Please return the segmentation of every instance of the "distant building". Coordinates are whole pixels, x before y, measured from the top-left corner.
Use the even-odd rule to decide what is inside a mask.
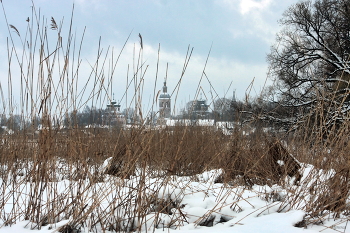
[[[160,117],[163,118],[170,118],[171,116],[171,97],[167,92],[166,80],[165,82],[164,80],[163,92],[159,97],[159,109]]]
[[[209,105],[207,105],[206,100],[195,100],[193,104],[193,108],[192,113],[194,114],[195,118],[200,119],[207,119],[209,116]]]
[[[107,110],[110,112],[117,113],[115,112],[120,112],[120,105],[118,104],[117,103],[115,100],[113,100],[109,103],[111,104],[107,104]]]
[[[200,100],[196,100],[190,101],[187,105],[187,110],[191,117],[191,119],[207,119],[210,117],[209,106],[206,102],[207,101],[202,99]]]
[[[111,104],[107,104],[107,112],[105,120],[105,124],[110,125],[124,125],[125,123],[125,117],[120,111],[120,104],[116,104],[118,103],[114,100],[113,100],[109,103]]]

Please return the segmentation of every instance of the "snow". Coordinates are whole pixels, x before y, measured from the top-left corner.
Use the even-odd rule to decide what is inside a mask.
[[[215,125],[215,121],[212,119],[199,119],[195,120],[183,119],[178,120],[170,119],[166,118],[165,121],[166,126],[189,126],[193,125],[200,126],[207,126],[205,127],[213,126]]]
[[[235,126],[233,122],[216,122],[216,126],[218,130],[219,129],[224,133],[222,134],[228,135],[232,135],[232,132]]]
[[[149,206],[150,211],[145,217],[136,221],[134,227],[138,227],[143,232],[153,232],[194,233],[199,232],[224,233],[228,232],[249,233],[253,232],[270,233],[276,232],[291,233],[302,232],[306,233],[319,232],[329,233],[338,231],[343,232],[350,232],[347,226],[347,218],[343,216],[337,219],[324,219],[320,224],[310,225],[306,228],[300,228],[293,226],[302,221],[307,214],[303,209],[293,209],[287,201],[292,192],[302,192],[301,186],[294,186],[287,189],[277,185],[269,186],[254,185],[249,189],[245,187],[218,183],[214,182],[216,178],[222,174],[222,170],[218,169],[204,172],[193,177],[179,176],[161,176],[155,177],[150,174],[146,175],[143,195],[156,196],[159,200],[170,201],[175,204],[169,208],[169,213],[155,211],[156,203]],[[84,197],[88,207],[98,204],[108,212],[109,205],[116,196],[120,197],[126,194],[136,197],[141,180],[139,174],[143,171],[137,170],[136,175],[124,180],[116,177],[106,175],[104,182],[98,183],[80,182],[81,188],[85,190]],[[79,182],[67,180],[62,176],[60,181],[55,182],[56,194],[68,200],[73,197],[77,190],[71,190]],[[309,181],[311,174],[317,172],[318,181],[330,179],[334,174],[334,170],[327,171],[317,170],[311,165],[303,164],[303,176],[300,182],[314,183]],[[0,233],[15,232],[19,233],[40,231],[30,229],[34,224],[21,218],[13,226],[1,226]],[[20,184],[16,197],[24,203],[31,189],[30,182]],[[61,218],[57,223],[42,227],[40,232],[55,232],[59,227],[69,223],[72,219]],[[12,202],[8,200],[3,211],[9,214],[12,209]],[[122,204],[113,211],[127,215],[127,211]],[[81,230],[81,232],[88,232],[89,220]],[[46,191],[41,197],[43,203],[49,202],[44,198],[48,195]],[[108,166],[109,159],[103,164],[102,169]],[[125,226],[132,227],[130,222],[123,222]],[[94,232],[103,232],[102,229],[94,228]],[[129,206],[132,210],[135,206]]]
[[[14,131],[13,130],[8,128],[7,126],[1,126],[2,129],[6,131],[5,132],[9,135],[15,134],[14,133]]]
[[[277,162],[280,166],[284,166],[285,165],[284,161],[280,160],[277,160]]]

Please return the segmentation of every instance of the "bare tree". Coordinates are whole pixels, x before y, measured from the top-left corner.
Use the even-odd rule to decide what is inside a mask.
[[[213,106],[214,104],[214,114],[215,112],[218,116],[217,115],[218,120],[227,121],[232,121],[234,116],[233,116],[234,114],[231,108],[231,105],[233,100],[232,99],[224,98],[218,98],[218,99],[214,101]]]
[[[277,37],[277,43],[271,49],[271,51],[267,58],[271,68],[272,74],[276,79],[278,88],[280,89],[280,100],[283,100],[284,104],[289,106],[296,107],[309,111],[319,104],[317,100],[322,100],[326,110],[333,109],[329,117],[333,119],[338,119],[350,110],[348,106],[349,98],[350,63],[349,59],[350,49],[350,0],[316,0],[314,1],[303,1],[293,5],[285,12],[280,22],[284,27]]]

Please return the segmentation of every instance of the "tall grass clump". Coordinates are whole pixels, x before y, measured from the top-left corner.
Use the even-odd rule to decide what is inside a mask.
[[[293,188],[294,195],[291,195],[288,206],[291,208],[302,208],[308,213],[303,224],[310,224],[321,223],[328,218],[340,218],[344,222],[348,221],[349,209],[349,171],[350,167],[349,158],[349,136],[350,130],[349,113],[343,110],[347,108],[346,97],[341,98],[335,93],[325,93],[319,90],[315,92],[324,94],[317,96],[316,106],[310,110],[295,128],[299,128],[294,133],[293,139],[288,143],[290,152],[297,157],[300,162],[304,163],[306,172],[300,186]]]

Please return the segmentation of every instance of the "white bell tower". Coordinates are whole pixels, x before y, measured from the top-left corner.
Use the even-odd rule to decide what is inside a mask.
[[[160,117],[165,118],[170,118],[171,116],[171,97],[167,92],[167,90],[166,81],[164,81],[163,89],[163,93],[159,96],[159,109]]]

